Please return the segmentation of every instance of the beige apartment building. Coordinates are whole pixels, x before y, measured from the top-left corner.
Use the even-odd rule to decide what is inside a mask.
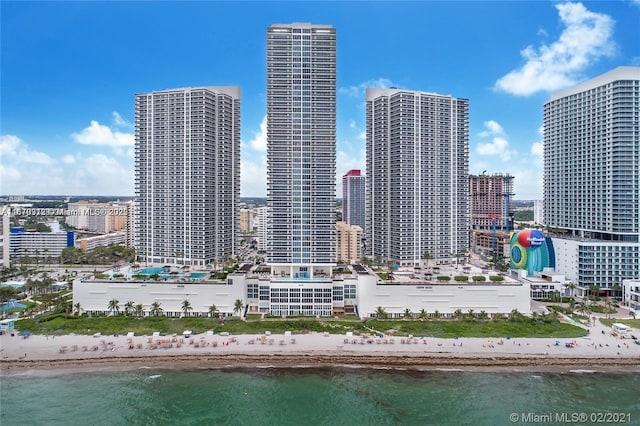
[[[354,225],[350,225],[345,222],[336,222],[336,262],[346,262],[348,263],[360,260],[362,255],[361,250],[361,242],[363,230],[360,226]]]

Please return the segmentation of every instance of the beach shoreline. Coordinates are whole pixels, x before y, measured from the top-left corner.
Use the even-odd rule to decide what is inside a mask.
[[[51,336],[33,335],[25,338],[17,334],[0,336],[0,375],[16,374],[30,370],[75,370],[157,368],[185,370],[268,368],[357,368],[422,370],[439,369],[507,370],[524,369],[533,371],[562,370],[601,370],[640,371],[640,346],[630,339],[624,339],[592,330],[592,335],[573,339],[539,338],[466,338],[452,339],[425,337],[359,336],[331,335],[324,333],[273,335],[230,335],[204,334],[188,336],[127,336],[123,335],[103,336],[75,335]]]

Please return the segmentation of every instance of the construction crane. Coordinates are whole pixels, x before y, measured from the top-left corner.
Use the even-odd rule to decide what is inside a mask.
[[[506,192],[502,194],[505,198],[505,211],[504,213],[506,229],[509,233],[513,228],[513,216],[510,207],[510,201],[511,197],[515,195],[511,189],[511,183],[513,176],[507,174],[504,178],[505,178],[505,186]]]
[[[497,222],[499,218],[499,215],[494,214],[490,214],[489,218],[491,222],[492,244],[492,254],[495,260],[497,253],[496,254],[497,239],[497,235],[496,228]]]

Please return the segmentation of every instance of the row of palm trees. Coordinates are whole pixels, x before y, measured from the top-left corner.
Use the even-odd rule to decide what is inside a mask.
[[[145,310],[143,304],[137,304],[133,301],[127,301],[123,306],[122,312],[126,317],[131,315],[141,317],[144,315]],[[108,302],[107,311],[112,315],[119,315],[121,311],[120,301],[116,299],[113,299]],[[149,312],[150,316],[158,316],[162,314],[163,310],[161,302],[155,301],[150,305]],[[181,309],[185,317],[194,309],[191,303],[187,298],[182,302]],[[220,312],[215,304],[212,304],[208,310],[208,315],[213,318],[219,318]],[[241,299],[237,299],[234,304],[234,313],[240,314],[245,305]],[[74,306],[74,313],[79,316],[82,308],[80,303],[76,303]]]
[[[458,320],[465,318],[470,319],[479,319],[483,320],[489,318],[489,314],[483,310],[477,313],[473,309],[469,309],[465,314],[461,309],[458,309],[452,313],[453,317]],[[417,318],[421,319],[433,318],[437,319],[442,317],[442,314],[437,310],[430,314],[424,309],[421,309],[417,315]],[[384,319],[388,318],[388,314],[382,306],[377,306],[375,314],[378,319]],[[519,319],[523,316],[517,309],[513,309],[509,315],[511,319]],[[408,319],[412,319],[416,317],[410,309],[406,308],[403,314],[403,318]],[[493,318],[503,317],[498,314],[493,314]]]

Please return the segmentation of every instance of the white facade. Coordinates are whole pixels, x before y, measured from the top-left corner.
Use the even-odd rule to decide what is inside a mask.
[[[225,257],[234,256],[239,229],[240,163],[240,89],[236,87],[194,87],[169,90],[136,95],[135,106],[135,158],[137,207],[135,220],[138,234],[136,245],[137,254],[142,261],[155,264],[179,264],[203,266]]]
[[[150,309],[153,302],[158,302],[162,311],[162,315],[177,317],[183,315],[182,306],[183,301],[188,300],[193,309],[188,315],[195,316],[208,316],[210,306],[215,304],[221,315],[227,316],[234,315],[233,311],[236,300],[245,300],[244,276],[240,276],[240,282],[236,284],[237,276],[230,274],[226,281],[210,282],[205,284],[195,283],[165,282],[121,281],[116,280],[86,281],[77,280],[73,286],[73,304],[80,303],[82,313],[109,314],[108,306],[111,300],[118,300],[121,313],[128,301],[143,305],[146,317],[150,315]]]
[[[269,264],[282,270],[281,266],[292,274],[301,267],[310,269],[312,275],[314,268],[328,269],[335,264],[336,97],[336,30],[328,25],[316,25],[305,23],[271,25],[267,32],[267,192],[270,215],[268,223],[267,258]]]
[[[26,232],[21,228],[12,228],[9,235],[10,256],[14,259],[20,259],[24,257],[37,258],[56,258],[60,256],[65,248],[74,246],[74,234],[72,231],[64,232]]]
[[[366,227],[367,255],[393,261],[403,265],[418,265],[427,253],[438,263],[450,262],[453,253],[465,252],[469,247],[470,213],[468,164],[469,158],[468,133],[468,100],[429,93],[397,89],[366,89],[366,161],[367,165],[366,194]]]
[[[640,121],[640,67],[620,67],[566,90],[553,94],[544,107],[544,220],[546,226],[564,231],[564,237],[578,240],[563,242],[554,238],[557,253],[556,268],[583,289],[593,286],[610,289],[621,284],[623,279],[640,278],[640,143],[639,129]]]
[[[635,280],[623,280],[623,304],[629,308],[633,313],[636,319],[640,319],[640,278]]]
[[[267,247],[268,232],[268,219],[269,207],[259,207],[255,209],[255,225],[257,245],[257,250],[262,251],[266,251]]]
[[[497,313],[508,314],[515,308],[522,314],[530,314],[530,290],[529,285],[516,282],[508,283],[460,285],[454,282],[443,284],[395,285],[391,284],[387,285],[376,284],[376,278],[371,275],[360,275],[358,290],[358,311],[363,318],[374,316],[378,307],[382,307],[388,316],[398,318],[404,315],[405,309],[409,309],[416,316],[423,308],[429,315],[437,311],[444,317],[451,317],[458,308],[466,315],[471,309],[478,315],[482,310],[490,316]]]
[[[437,311],[444,317],[451,317],[458,308],[466,314],[472,309],[477,315],[483,311],[490,316],[497,313],[508,314],[515,308],[522,314],[530,314],[530,286],[505,277],[507,282],[474,284],[448,283],[382,284],[377,277],[363,270],[363,272],[333,277],[316,277],[304,279],[273,276],[269,274],[230,274],[225,281],[201,283],[177,282],[152,282],[107,280],[93,281],[77,281],[73,287],[73,304],[80,303],[82,312],[107,314],[110,300],[117,300],[122,311],[124,304],[129,301],[143,305],[147,316],[154,301],[160,303],[163,315],[180,316],[183,300],[189,300],[193,309],[189,315],[202,316],[207,315],[211,305],[215,304],[221,313],[231,316],[236,300],[242,300],[248,313],[268,313],[274,315],[297,316],[328,316],[350,312],[362,318],[374,317],[378,307],[382,307],[390,317],[402,317],[407,307],[416,315],[423,309],[432,315]]]
[[[544,215],[544,201],[542,200],[534,200],[534,222],[535,224],[544,226],[545,222]]]
[[[639,271],[640,245],[636,243],[585,240],[575,239],[564,239],[553,237],[552,241],[556,257],[556,271],[565,275],[566,279],[575,283],[584,290],[592,286],[611,288],[615,285],[622,285],[623,279],[632,279],[638,277]]]

